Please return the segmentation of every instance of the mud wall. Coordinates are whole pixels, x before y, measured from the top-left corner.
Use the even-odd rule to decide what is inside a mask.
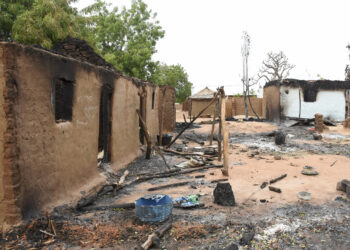
[[[3,183],[4,173],[4,165],[2,161],[4,157],[4,136],[6,125],[6,119],[4,111],[4,97],[3,93],[5,85],[5,70],[4,59],[5,61],[4,54],[4,48],[0,46],[0,161],[1,159],[0,166],[0,225],[3,224],[6,211],[5,210],[6,208],[4,202],[4,187]]]
[[[182,107],[182,111],[190,111],[190,107],[191,103],[190,99],[187,99],[183,102]]]
[[[139,108],[140,102],[138,94],[139,90],[132,82],[132,81],[124,77],[120,77],[115,83],[112,105],[112,124],[111,147],[111,165],[114,170],[120,169],[140,155],[139,124],[139,119],[135,110]]]
[[[28,214],[39,210],[48,203],[57,201],[63,198],[68,199],[74,197],[74,190],[78,191],[85,185],[91,182],[94,178],[99,177],[97,166],[100,95],[103,82],[108,82],[104,77],[104,73],[85,64],[38,50],[18,46],[13,50],[16,55],[16,69],[14,77],[18,87],[18,103],[14,113],[17,119],[17,141],[20,153],[18,162],[22,178],[22,183],[25,194],[23,198],[22,211]],[[71,121],[56,123],[51,99],[52,83],[53,79],[63,79],[74,82],[73,111]]]
[[[264,88],[264,101],[262,101],[266,104],[264,105],[266,117],[265,118],[270,121],[280,122],[281,117],[280,116],[281,111],[280,104],[280,88],[272,85]]]
[[[244,98],[245,97],[233,97],[232,100],[232,116],[243,115],[245,115]],[[254,110],[259,116],[259,117],[263,117],[263,99],[261,98],[254,97],[250,97],[250,101],[252,106]],[[248,115],[251,116],[255,116],[255,115],[250,106],[248,99],[247,98],[248,111]]]
[[[209,104],[212,99],[192,99],[190,100],[191,104],[190,113],[192,116],[195,116],[200,112]],[[215,105],[213,102],[204,112],[203,112],[201,116],[212,116],[214,111]]]
[[[79,191],[93,183],[92,180],[100,180],[96,165],[97,161],[98,117],[101,82],[97,73],[90,67],[44,51],[15,44],[1,43],[0,48],[6,52],[6,73],[0,72],[1,77],[6,76],[6,89],[3,89],[4,83],[1,79],[1,96],[6,97],[6,108],[0,110],[7,110],[6,119],[0,119],[0,126],[1,134],[6,136],[6,142],[1,151],[5,153],[2,158],[1,168],[5,173],[1,187],[5,192],[5,199],[1,201],[1,206],[6,208],[2,216],[6,216],[9,224],[16,223],[15,218],[20,219],[31,215],[50,205],[54,205],[62,199],[66,200],[80,197]],[[52,83],[54,79],[65,79],[74,82],[73,113],[71,122],[56,123],[52,102]],[[3,121],[7,122],[6,132],[2,130]]]
[[[280,100],[282,115],[286,117],[290,117],[295,118],[299,117],[299,93],[300,93],[301,102],[300,111],[300,118],[314,118],[315,114],[318,113],[322,114],[325,119],[329,119],[335,121],[344,121],[346,112],[346,107],[345,90],[325,90],[319,89],[315,97],[315,101],[305,102],[304,91],[300,90],[299,92],[299,88],[295,88],[287,86],[280,86]]]
[[[161,119],[163,109],[162,104],[163,106],[163,100],[165,97],[164,103],[163,124],[163,131],[161,132],[165,133],[170,132],[174,130],[176,121],[175,94],[175,90],[173,87],[167,86],[159,86],[160,90],[159,91],[158,108],[159,107],[158,111],[159,127],[160,129],[162,117]]]
[[[233,114],[233,97],[227,97],[225,106],[226,110],[225,113],[226,111],[226,118],[232,118]]]

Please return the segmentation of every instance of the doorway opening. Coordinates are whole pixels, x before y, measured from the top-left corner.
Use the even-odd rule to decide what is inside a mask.
[[[100,100],[100,107],[99,124],[99,128],[98,151],[98,161],[102,161],[104,163],[109,163],[111,160],[111,154],[110,150],[111,146],[112,118],[112,104],[113,89],[106,84],[102,89]]]

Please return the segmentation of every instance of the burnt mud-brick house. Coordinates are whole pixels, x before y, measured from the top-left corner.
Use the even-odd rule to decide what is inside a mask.
[[[349,105],[349,99],[350,81],[340,81],[322,80],[310,81],[291,79],[287,79],[282,81],[272,81],[267,83],[264,87],[265,116],[267,120],[278,122],[286,118],[297,119],[312,119],[316,113],[322,114],[324,118],[335,121],[344,121],[348,113]]]
[[[163,102],[165,117],[163,124],[163,131],[171,131],[175,123],[175,90],[171,87],[157,85],[136,79],[123,76],[94,52],[85,42],[69,38],[51,51],[14,43],[0,42],[0,225],[12,225],[41,210],[59,204],[60,200],[74,200],[80,198],[80,191],[90,189],[103,180],[97,169],[98,153],[103,151],[103,161],[109,162],[112,169],[117,170],[129,163],[141,154],[140,145],[144,140],[139,124],[139,120],[136,110],[140,110],[149,130],[151,136],[155,141],[160,127],[159,113]]]

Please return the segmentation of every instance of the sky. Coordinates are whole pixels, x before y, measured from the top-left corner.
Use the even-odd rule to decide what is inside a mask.
[[[349,17],[350,1],[343,0],[237,0],[143,0],[152,11],[157,13],[157,19],[165,31],[165,37],[158,41],[156,53],[154,59],[169,64],[181,64],[189,75],[189,79],[193,84],[192,94],[206,87],[214,89],[220,86],[224,86],[226,94],[242,93],[242,58],[241,54],[242,36],[243,31],[247,31],[251,38],[251,47],[248,65],[250,77],[255,77],[267,53],[271,51],[276,52],[283,51],[295,67],[290,73],[289,78],[312,80],[323,78],[334,80],[344,80],[346,64],[350,64],[347,46],[350,42],[350,27]],[[115,6],[130,6],[132,0],[105,0]],[[94,2],[93,0],[81,0],[74,4],[79,10]]]

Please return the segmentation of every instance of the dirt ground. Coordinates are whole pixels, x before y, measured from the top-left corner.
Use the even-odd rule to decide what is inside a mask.
[[[56,223],[56,236],[52,237],[39,230],[48,231],[46,216],[30,219],[1,237],[0,244],[9,249],[39,249],[92,249],[132,249],[144,242],[150,233],[154,232],[162,223],[149,224],[140,222],[136,216],[134,209],[107,208],[115,204],[132,203],[137,199],[147,194],[169,194],[173,199],[191,194],[199,195],[203,207],[194,209],[174,208],[171,218],[173,222],[172,228],[161,238],[158,249],[224,249],[231,244],[236,244],[241,249],[350,249],[350,200],[346,198],[346,194],[336,190],[337,183],[343,179],[350,179],[350,129],[344,129],[340,123],[322,133],[322,140],[313,140],[312,125],[290,127],[265,122],[239,121],[226,121],[230,135],[229,144],[229,179],[237,206],[229,207],[214,204],[213,191],[216,186],[212,181],[224,178],[219,167],[170,177],[157,178],[127,186],[115,192],[106,185],[89,206],[79,210],[72,204],[63,205],[54,209],[50,214],[50,219]],[[201,151],[208,146],[211,124],[205,124],[211,118],[201,118],[170,148],[184,152]],[[139,174],[163,172],[168,170],[159,155],[154,153],[150,161],[141,157],[126,167],[130,171],[125,181],[133,181]],[[175,165],[190,160],[190,156],[164,152],[165,158],[171,169],[176,169]],[[123,173],[113,173],[106,164],[99,169],[111,184],[117,182]],[[281,180],[270,185],[281,189],[281,193],[271,192],[267,186],[261,189],[261,184],[284,174],[288,175]],[[286,144],[276,145],[270,132],[280,130],[286,134]],[[150,187],[187,181],[187,185],[154,191],[147,191]],[[319,173],[315,176],[308,176],[301,173],[305,166],[312,166]],[[301,201],[297,194],[303,191],[310,192],[313,198],[309,201]],[[182,112],[177,112],[177,121],[183,122]],[[178,123],[174,136],[184,125]],[[211,164],[221,164],[215,157]],[[191,156],[196,160],[203,160],[201,156]],[[251,240],[244,241],[250,234]],[[97,209],[103,205],[105,209]],[[217,140],[212,143],[217,146]]]

